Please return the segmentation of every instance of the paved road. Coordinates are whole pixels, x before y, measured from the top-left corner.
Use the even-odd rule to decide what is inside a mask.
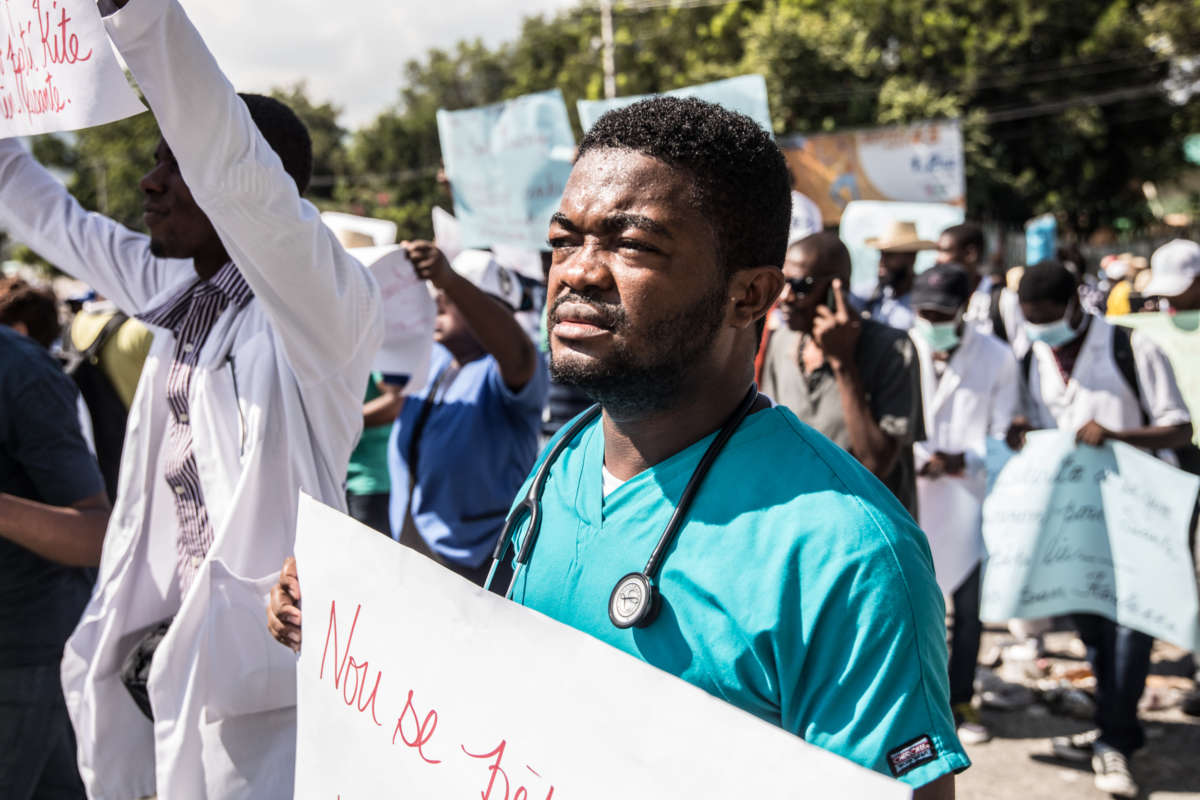
[[[957,779],[957,797],[962,800],[1100,800],[1108,796],[1094,789],[1090,767],[1056,760],[1050,753],[1048,737],[1082,731],[1092,726],[1088,722],[1051,714],[1045,706],[1035,705],[1020,711],[983,711],[984,717],[994,736],[992,742],[967,748],[974,765]],[[1141,797],[1157,799],[1200,798],[1200,718],[1185,716],[1178,708],[1142,713],[1147,728],[1148,744],[1130,763],[1135,777],[1142,789]],[[1180,675],[1183,671],[1183,652],[1160,643],[1156,645],[1152,675]],[[989,639],[993,642],[1000,638],[996,633],[985,635],[985,650]],[[1071,659],[1054,659],[1061,664]]]

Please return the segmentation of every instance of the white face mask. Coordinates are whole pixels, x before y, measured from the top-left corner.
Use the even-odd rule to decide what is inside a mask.
[[[914,324],[914,330],[929,346],[933,352],[948,352],[957,346],[961,340],[959,329],[961,321],[961,312],[952,320],[947,322],[933,323],[921,317],[916,317]]]
[[[1077,330],[1071,325],[1070,320],[1074,310],[1073,304],[1069,304],[1063,318],[1051,323],[1037,324],[1028,322],[1024,323],[1026,334],[1031,342],[1042,342],[1053,348],[1060,347],[1073,340],[1077,334]]]

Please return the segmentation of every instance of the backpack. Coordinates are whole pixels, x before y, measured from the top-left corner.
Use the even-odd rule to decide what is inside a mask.
[[[63,337],[64,370],[74,381],[87,407],[92,421],[96,454],[110,502],[115,501],[120,463],[126,431],[128,412],[117,391],[99,363],[99,353],[128,317],[118,311],[104,326],[93,342],[84,350],[77,349],[69,333]]]
[[[1144,425],[1149,425],[1151,421],[1143,403],[1143,397],[1137,374],[1135,358],[1132,346],[1132,329],[1119,325],[1113,325],[1112,355],[1117,367],[1125,382],[1136,398]],[[1200,448],[1193,441],[1174,451],[1178,460],[1180,469],[1192,474],[1200,475]],[[1031,346],[1022,359],[1022,372],[1027,386],[1030,378],[1033,355],[1033,350]]]

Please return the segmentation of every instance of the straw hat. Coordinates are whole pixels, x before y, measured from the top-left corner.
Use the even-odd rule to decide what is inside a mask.
[[[925,250],[936,249],[937,243],[920,239],[917,233],[916,224],[911,221],[892,221],[882,236],[874,237],[866,240],[865,244],[882,252],[901,253],[912,253]]]

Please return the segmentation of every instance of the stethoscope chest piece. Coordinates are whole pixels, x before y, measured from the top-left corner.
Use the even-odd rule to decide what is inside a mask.
[[[651,623],[655,616],[657,601],[656,593],[648,576],[640,571],[626,575],[620,579],[610,595],[609,608],[610,621],[618,628],[625,629],[633,627],[643,627]]]

